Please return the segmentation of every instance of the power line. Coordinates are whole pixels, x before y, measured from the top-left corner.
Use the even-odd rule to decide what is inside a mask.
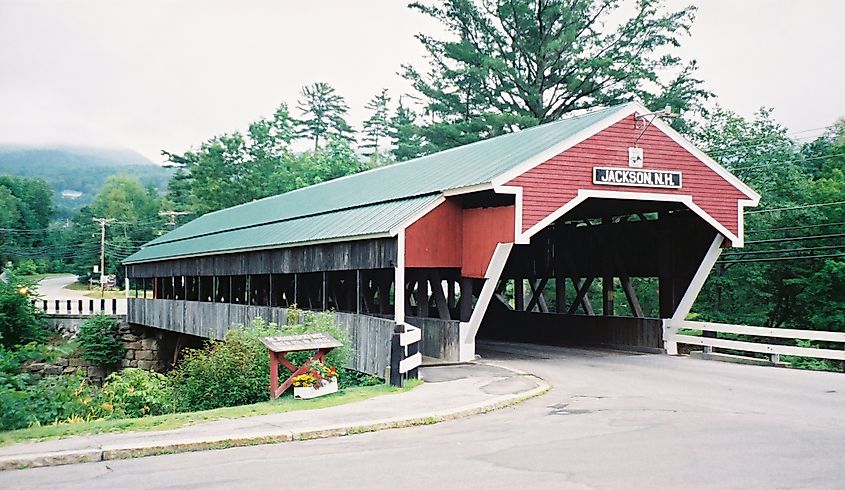
[[[828,246],[804,247],[785,249],[777,249],[757,251],[742,251],[728,252],[724,255],[735,256],[757,255],[766,254],[789,253],[809,251],[826,250],[845,249],[845,245],[832,245]]]
[[[730,145],[711,152],[707,152],[708,155],[717,155],[727,153],[732,149],[755,145],[756,144],[762,145],[767,139],[777,137],[774,135],[768,135],[745,141],[734,145]],[[835,124],[827,126],[785,133],[783,136],[788,137],[791,135],[801,134],[815,131],[826,130],[835,127]],[[815,136],[805,136],[789,139],[802,139],[817,138],[823,135],[819,135]],[[773,143],[776,140],[772,139]]]
[[[798,163],[822,159],[845,156],[845,153],[838,153],[829,155],[810,157],[780,161],[773,161],[765,163],[744,166],[736,167],[726,166],[726,169],[730,171],[743,170],[747,170],[781,164]]]
[[[827,254],[825,255],[813,255],[790,257],[763,258],[755,259],[741,259],[725,261],[717,261],[717,264],[722,264],[727,265],[741,263],[764,262],[786,261],[795,260],[820,259],[823,258],[845,258],[845,254]]]
[[[842,222],[826,223],[807,225],[785,227],[773,228],[754,230],[749,230],[745,233],[759,233],[777,231],[785,231],[819,227],[834,226],[845,225],[845,221]]]
[[[845,233],[838,233],[840,234],[816,235],[797,237],[790,237],[770,239],[766,239],[750,241],[745,242],[746,245],[756,244],[775,243],[810,240],[823,239],[838,238],[845,237]]]
[[[758,210],[746,211],[745,212],[746,215],[750,214],[754,214],[770,212],[786,211],[802,209],[821,207],[831,206],[845,204],[845,201],[835,201],[837,202],[821,203],[813,204],[779,208],[774,208]]]

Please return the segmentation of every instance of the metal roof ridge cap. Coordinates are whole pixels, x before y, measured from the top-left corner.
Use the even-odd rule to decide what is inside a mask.
[[[442,195],[442,191],[436,191],[384,200],[365,203],[358,205],[343,207],[315,213],[307,214],[243,226],[217,230],[206,233],[177,238],[172,240],[160,241],[150,245],[144,244],[141,248],[153,247],[166,244],[176,243],[182,241],[230,232],[243,230],[301,219],[332,214],[338,212],[368,207],[388,203],[416,199],[428,196]]]

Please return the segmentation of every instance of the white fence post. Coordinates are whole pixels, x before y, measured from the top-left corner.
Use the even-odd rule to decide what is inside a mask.
[[[672,324],[673,321],[670,319],[663,319],[663,338],[664,348],[668,355],[678,355],[677,343],[674,339],[675,333],[675,328]]]

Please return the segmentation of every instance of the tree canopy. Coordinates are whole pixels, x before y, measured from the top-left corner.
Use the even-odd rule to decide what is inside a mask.
[[[303,114],[298,122],[300,136],[313,140],[315,151],[319,148],[321,140],[325,142],[331,137],[353,141],[354,131],[345,119],[348,107],[344,98],[336,93],[335,89],[327,83],[319,82],[303,87],[300,93],[301,97],[296,107]]]
[[[677,11],[667,11],[661,0],[640,0],[633,2],[613,0],[448,0],[444,2],[414,2],[410,7],[440,22],[448,31],[448,37],[441,39],[421,33],[417,37],[428,53],[431,69],[424,73],[409,64],[404,67],[404,75],[418,92],[432,121],[421,129],[431,152],[558,119],[574,110],[613,104],[638,98],[649,104],[670,104],[677,110],[689,110],[709,96],[694,76],[695,63],[684,64],[673,52],[693,23],[695,8],[687,7]],[[635,11],[614,28],[608,27],[625,6],[632,6]]]

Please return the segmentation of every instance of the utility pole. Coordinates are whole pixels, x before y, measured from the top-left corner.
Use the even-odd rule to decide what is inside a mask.
[[[104,260],[105,238],[105,226],[116,220],[108,218],[93,218],[93,221],[99,223],[101,228],[100,241],[101,248],[100,255],[100,274],[101,296],[102,298],[104,295],[104,283],[103,279],[104,275]]]
[[[190,212],[167,211],[163,211],[159,212],[159,216],[166,217],[168,218],[168,224],[171,228],[176,226],[176,217],[191,214]]]

